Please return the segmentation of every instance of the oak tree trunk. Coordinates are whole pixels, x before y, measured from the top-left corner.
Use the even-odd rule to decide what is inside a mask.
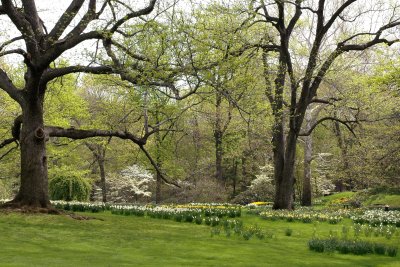
[[[31,97],[30,101],[25,105],[23,107],[23,121],[20,133],[21,167],[21,183],[19,191],[12,203],[22,206],[40,207],[45,208],[50,206],[48,191],[48,179],[47,166],[46,145],[45,147],[46,138],[44,130],[43,115],[43,101],[40,99]]]
[[[294,168],[296,148],[297,135],[292,131],[289,132],[286,141],[284,135],[283,118],[277,115],[275,123],[273,137],[274,170],[275,184],[275,196],[273,209],[294,209],[293,199],[294,177]]]

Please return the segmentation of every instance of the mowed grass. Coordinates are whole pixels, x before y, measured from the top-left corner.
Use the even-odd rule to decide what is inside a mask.
[[[377,255],[367,255],[363,256],[320,253],[310,251],[307,246],[307,242],[311,237],[316,226],[318,236],[327,236],[331,233],[340,233],[342,225],[290,223],[281,221],[267,221],[252,215],[245,215],[241,218],[246,226],[257,225],[267,232],[272,233],[274,237],[261,240],[254,238],[248,241],[236,236],[227,238],[222,231],[220,236],[211,237],[211,227],[203,225],[143,217],[111,215],[109,212],[96,214],[84,214],[98,219],[88,220],[76,220],[66,216],[8,214],[0,213],[0,266],[288,266],[400,266],[400,256],[392,257]],[[381,238],[384,243],[400,244],[398,235],[388,241]],[[286,236],[284,231],[288,228],[293,230],[292,236]],[[350,226],[349,221],[344,222]]]

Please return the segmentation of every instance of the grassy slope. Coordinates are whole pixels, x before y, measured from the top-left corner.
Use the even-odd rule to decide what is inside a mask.
[[[243,219],[248,226],[256,223],[265,230],[275,234],[275,238],[262,240],[252,239],[248,241],[235,237],[228,238],[224,236],[210,237],[210,227],[192,224],[147,218],[129,217],[112,215],[105,213],[93,215],[101,220],[77,221],[64,216],[4,214],[0,214],[0,266],[326,266],[400,266],[400,256],[393,258],[385,256],[372,255],[360,256],[309,252],[306,241],[311,237],[314,225],[310,224],[265,221],[253,216],[247,216]],[[341,226],[322,223],[317,226],[319,235],[327,235],[330,230],[340,232]],[[285,236],[283,231],[287,228],[293,229],[293,235],[289,237]],[[389,243],[397,244],[400,240],[398,236]]]
[[[374,194],[376,195],[371,195],[366,198],[366,199],[362,201],[363,206],[370,206],[375,204],[379,204],[388,205],[392,207],[400,207],[400,195],[380,194]],[[336,193],[332,195],[318,198],[322,205],[328,204],[341,199],[343,198],[350,199],[356,195],[356,193],[352,192],[343,192],[339,193]]]
[[[387,205],[394,207],[400,207],[400,195],[396,195],[380,194],[376,194],[378,195],[373,195],[368,198],[364,203],[366,205],[382,204]]]

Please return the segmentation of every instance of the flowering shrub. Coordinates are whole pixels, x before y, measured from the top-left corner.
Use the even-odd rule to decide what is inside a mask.
[[[132,165],[123,170],[118,174],[110,175],[107,179],[107,181],[110,193],[110,197],[116,202],[125,202],[134,201],[138,196],[146,197],[150,197],[151,193],[149,190],[149,185],[155,181],[151,173],[142,167],[138,165]]]

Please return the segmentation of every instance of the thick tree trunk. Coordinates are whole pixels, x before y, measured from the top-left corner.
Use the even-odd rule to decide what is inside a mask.
[[[294,174],[296,147],[297,137],[294,132],[290,131],[287,137],[286,143],[286,147],[284,157],[277,167],[279,167],[281,171],[275,180],[279,183],[276,186],[275,199],[273,209],[287,209],[291,210],[294,209],[294,200],[293,196],[294,190]]]
[[[273,130],[273,139],[272,141],[273,145],[274,167],[275,189],[275,197],[274,202],[273,209],[284,209],[288,206],[286,196],[288,188],[284,188],[283,184],[285,179],[284,175],[285,161],[285,144],[283,124],[283,118],[280,116],[275,116],[275,124]]]
[[[18,193],[12,202],[14,205],[46,208],[50,206],[48,191],[48,179],[47,166],[46,145],[45,147],[46,138],[44,130],[42,101],[39,99],[30,99],[29,103],[23,107],[23,122],[20,134],[21,164],[21,185]]]
[[[312,204],[311,178],[311,170],[312,152],[312,148],[313,144],[312,140],[312,136],[310,133],[310,135],[304,137],[304,166],[303,183],[301,203],[302,206],[311,206]],[[312,111],[307,110],[305,118],[306,122],[306,126],[305,131],[307,132],[310,130],[312,121],[311,112]]]

